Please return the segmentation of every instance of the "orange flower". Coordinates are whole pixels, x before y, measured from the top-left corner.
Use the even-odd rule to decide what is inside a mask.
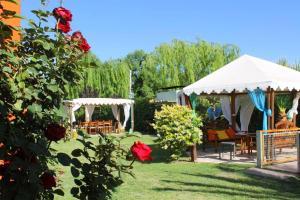
[[[16,118],[16,116],[11,113],[9,113],[7,117],[7,120],[10,122],[14,121]]]

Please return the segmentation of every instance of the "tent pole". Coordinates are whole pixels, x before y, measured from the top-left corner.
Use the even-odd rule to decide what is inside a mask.
[[[131,131],[133,134],[134,130],[134,104],[131,104]]]
[[[275,104],[275,93],[274,89],[271,89],[271,108],[272,112],[271,121],[271,129],[274,129],[275,121],[275,108],[274,110]]]
[[[271,109],[271,91],[270,87],[268,87],[267,92],[267,109]],[[267,127],[269,131],[271,128],[271,116],[267,116],[268,127]]]
[[[238,130],[236,128],[236,115],[235,111],[236,113],[235,106],[235,99],[236,95],[234,90],[233,93],[232,91],[230,98],[231,96],[231,115],[232,127],[234,130]]]

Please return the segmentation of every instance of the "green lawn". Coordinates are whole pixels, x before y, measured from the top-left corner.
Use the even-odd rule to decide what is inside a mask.
[[[292,180],[286,182],[263,178],[254,176],[250,176],[244,173],[245,168],[252,167],[251,165],[225,164],[218,164],[196,163],[187,162],[185,157],[180,161],[169,163],[166,162],[166,155],[154,142],[154,137],[145,135],[139,139],[152,147],[154,160],[146,163],[135,163],[134,168],[135,178],[128,176],[124,176],[125,183],[116,190],[113,195],[113,200],[185,200],[218,199],[300,199],[300,181]],[[56,200],[69,199],[73,199],[68,193],[73,183],[68,168],[60,168],[64,172],[61,176],[61,184],[66,193],[65,197],[57,197]],[[66,143],[61,143],[54,146],[57,150],[67,153],[78,144],[74,140]],[[136,138],[129,138],[124,141],[124,144],[130,146]],[[94,137],[91,141],[98,141]]]

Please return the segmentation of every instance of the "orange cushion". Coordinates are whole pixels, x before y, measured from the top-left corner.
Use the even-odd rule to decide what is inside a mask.
[[[207,131],[208,137],[208,141],[213,141],[217,140],[217,132],[214,130],[209,130]]]
[[[231,127],[227,129],[226,128],[226,132],[230,139],[234,139],[236,134],[236,133]]]
[[[215,132],[217,132],[217,135],[219,140],[223,140],[230,139],[228,135],[227,135],[225,130],[220,130]]]

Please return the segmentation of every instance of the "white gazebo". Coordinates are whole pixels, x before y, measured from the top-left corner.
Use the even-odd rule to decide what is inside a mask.
[[[241,121],[241,129],[248,129],[248,126],[254,106],[253,99],[248,93],[257,89],[266,94],[267,107],[268,111],[272,111],[267,113],[266,109],[262,110],[268,117],[268,129],[274,128],[274,102],[275,94],[286,93],[294,93],[293,107],[289,110],[294,114],[294,122],[297,112],[298,102],[300,94],[296,92],[300,92],[300,72],[299,72],[288,67],[283,66],[261,59],[247,55],[242,56],[192,84],[183,88],[183,93],[188,96],[195,95],[220,95],[221,97],[222,110],[225,117],[234,128],[236,125],[236,113],[240,107]]]
[[[111,106],[113,114],[115,118],[119,123],[120,121],[120,108],[123,107],[124,113],[124,118],[125,118],[123,123],[121,123],[122,128],[125,129],[127,122],[131,114],[131,129],[133,132],[134,126],[134,100],[128,99],[106,98],[76,98],[78,99],[69,100],[65,100],[64,103],[69,116],[70,120],[72,123],[76,121],[74,112],[80,108],[82,106],[86,107],[85,108],[85,121],[91,121],[93,112],[94,112],[95,107],[107,106]]]

